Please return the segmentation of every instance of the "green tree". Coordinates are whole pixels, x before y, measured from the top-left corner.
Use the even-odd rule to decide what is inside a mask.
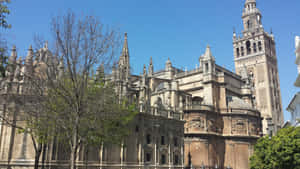
[[[276,135],[271,138],[267,136],[260,138],[255,146],[254,153],[250,160],[251,169],[300,169],[300,127],[288,127],[280,130]]]
[[[56,128],[48,119],[45,113],[45,106],[43,106],[45,99],[45,94],[47,85],[47,81],[44,79],[36,80],[38,79],[31,75],[29,82],[24,85],[24,88],[26,88],[26,92],[24,92],[22,96],[14,91],[10,91],[9,94],[3,96],[8,106],[5,114],[0,114],[0,118],[3,124],[11,127],[15,129],[20,133],[30,136],[32,141],[35,153],[35,157],[34,168],[38,169],[40,156],[41,156],[43,146],[47,144],[51,139],[51,135],[47,134]],[[38,88],[32,86],[37,86],[38,83]]]
[[[47,101],[49,117],[52,117],[56,123],[58,137],[67,140],[70,152],[70,169],[76,169],[76,157],[79,147],[83,145],[98,145],[102,143],[118,143],[123,136],[126,135],[125,127],[133,118],[136,112],[133,104],[118,99],[112,84],[105,82],[105,77],[101,74],[95,74],[93,70],[101,65],[103,70],[110,69],[114,61],[115,51],[119,43],[116,31],[104,25],[96,18],[92,16],[76,17],[74,13],[68,11],[67,15],[54,18],[52,23],[52,27],[55,43],[55,54],[60,59],[59,70],[55,78],[47,78],[49,81],[47,92]],[[58,66],[54,62],[50,70],[54,70]],[[53,71],[54,75],[57,72]]]
[[[5,75],[5,70],[7,63],[7,48],[5,39],[0,34],[0,77],[4,77]],[[11,26],[7,21],[7,15],[11,14],[10,13],[10,11],[7,6],[7,4],[11,1],[9,0],[1,0],[0,3],[0,27],[6,29],[11,27]]]
[[[124,137],[129,134],[128,125],[135,116],[137,112],[134,103],[130,104],[124,99],[120,105],[118,97],[112,84],[108,82],[105,83],[97,80],[91,79],[88,82],[81,99],[82,101],[80,111],[76,112],[77,107],[75,102],[70,101],[71,97],[77,97],[74,95],[68,95],[72,93],[74,87],[70,79],[63,78],[56,83],[57,87],[49,89],[46,103],[48,112],[47,117],[48,122],[52,121],[55,125],[56,132],[53,136],[60,139],[58,142],[68,143],[70,152],[70,158],[75,158],[74,161],[70,160],[75,168],[76,151],[77,152],[79,146],[85,146],[85,150],[88,150],[88,146],[94,146],[92,147],[100,146],[103,144],[120,144]],[[74,144],[78,146],[74,148]]]

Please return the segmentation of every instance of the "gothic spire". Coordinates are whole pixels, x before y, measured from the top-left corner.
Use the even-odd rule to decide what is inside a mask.
[[[207,45],[206,50],[204,56],[206,58],[213,58],[214,59],[213,55],[212,54],[211,49],[209,45]]]
[[[172,64],[169,57],[168,56],[168,61],[167,59],[165,67],[166,71],[171,71],[172,69]]]
[[[8,63],[14,64],[16,62],[17,54],[16,50],[16,46],[14,45],[11,51],[11,56],[10,56],[8,61],[10,62]]]
[[[155,72],[153,72],[153,68],[152,55],[150,58],[150,62],[149,66],[148,70],[149,68],[148,72],[150,76]]]
[[[147,74],[146,65],[144,63],[143,68],[143,75],[145,76]]]
[[[29,76],[31,76],[33,72],[33,52],[32,45],[29,46],[31,47],[29,47],[27,55],[25,59],[25,66],[24,70],[23,74],[24,72],[24,78],[23,76],[24,81],[28,80]]]
[[[28,52],[26,58],[26,63],[32,62],[33,56],[33,51],[32,46],[31,44],[28,50]]]
[[[18,82],[20,80],[21,70],[22,59],[20,56],[19,58],[16,62],[16,69],[14,73],[14,77],[13,81],[16,82]]]
[[[129,81],[130,75],[130,70],[129,53],[127,37],[127,33],[125,33],[124,36],[124,42],[122,50],[122,53],[119,59],[119,70],[118,70],[120,73],[122,77],[119,78],[122,80],[124,80]]]
[[[48,50],[48,41],[45,41],[44,48],[46,50]]]
[[[122,52],[122,55],[127,56],[129,56],[128,47],[127,35],[126,31],[124,35],[124,40]]]

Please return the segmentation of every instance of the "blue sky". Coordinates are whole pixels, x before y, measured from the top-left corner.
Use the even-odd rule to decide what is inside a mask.
[[[80,15],[94,15],[100,18],[104,24],[108,24],[118,29],[122,32],[128,32],[128,37],[131,60],[131,65],[136,74],[140,73],[144,63],[148,64],[150,56],[152,56],[155,70],[162,69],[169,56],[174,66],[183,68],[193,69],[198,62],[198,58],[205,50],[206,45],[209,44],[218,64],[224,66],[230,70],[234,70],[232,39],[233,26],[239,33],[242,29],[242,22],[241,18],[244,0],[84,0],[13,0],[10,5],[11,15],[8,19],[13,28],[5,32],[10,45],[17,45],[18,53],[22,56],[26,55],[26,50],[33,41],[34,34],[40,34],[47,40],[50,36],[49,25],[53,16],[62,15],[69,9]],[[300,35],[300,23],[299,14],[300,0],[257,0],[259,9],[261,10],[263,16],[262,21],[266,31],[273,30],[275,36],[282,96],[283,107],[285,110],[294,95],[299,89],[294,87],[293,84],[297,75],[296,65],[294,64],[295,58],[294,39],[295,35]],[[285,111],[285,120],[290,119],[290,114]]]

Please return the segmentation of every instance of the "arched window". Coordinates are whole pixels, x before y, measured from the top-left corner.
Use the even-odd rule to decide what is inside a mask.
[[[205,72],[208,72],[209,70],[209,64],[207,63],[205,63]]]
[[[244,47],[241,47],[241,56],[244,56]]]
[[[165,137],[163,136],[161,136],[161,145],[165,145]]]
[[[251,54],[251,45],[250,41],[247,41],[246,43],[247,55],[250,54]]]
[[[250,24],[252,24],[250,20],[248,20],[247,23],[247,28],[249,29],[253,26]]]
[[[148,134],[146,136],[146,142],[147,144],[151,144],[151,136],[152,135]]]
[[[167,155],[163,154],[161,156],[161,164],[166,164],[166,156]]]
[[[258,43],[258,50],[261,51],[262,51],[262,44],[260,40]]]
[[[201,102],[204,100],[200,97],[193,97],[192,100],[192,104],[195,105],[201,105]]]
[[[150,152],[148,152],[147,154],[146,152],[146,157],[145,161],[148,162],[152,161],[151,160],[151,156],[152,156]]]
[[[256,43],[253,43],[253,52],[256,53],[257,52],[257,48]]]
[[[174,146],[175,147],[179,146],[178,145],[178,138],[176,137],[173,138]]]
[[[236,51],[237,57],[240,57],[240,53],[239,48],[236,48]]]
[[[178,165],[179,163],[179,156],[180,155],[176,154],[174,156],[174,165]]]

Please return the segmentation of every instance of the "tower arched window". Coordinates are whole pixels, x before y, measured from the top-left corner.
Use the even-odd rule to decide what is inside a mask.
[[[250,24],[252,24],[250,20],[248,20],[247,23],[247,28],[249,29],[253,26]]]
[[[257,52],[257,48],[256,43],[253,43],[253,52],[256,53]]]
[[[236,51],[237,57],[240,57],[240,53],[239,48],[236,48]]]
[[[247,41],[246,43],[247,55],[250,54],[251,54],[251,45],[250,41]]]
[[[262,51],[262,44],[260,40],[258,43],[258,50],[261,51]]]
[[[208,72],[209,70],[209,64],[207,63],[205,63],[205,72]]]
[[[244,47],[241,47],[241,56],[244,56]]]

